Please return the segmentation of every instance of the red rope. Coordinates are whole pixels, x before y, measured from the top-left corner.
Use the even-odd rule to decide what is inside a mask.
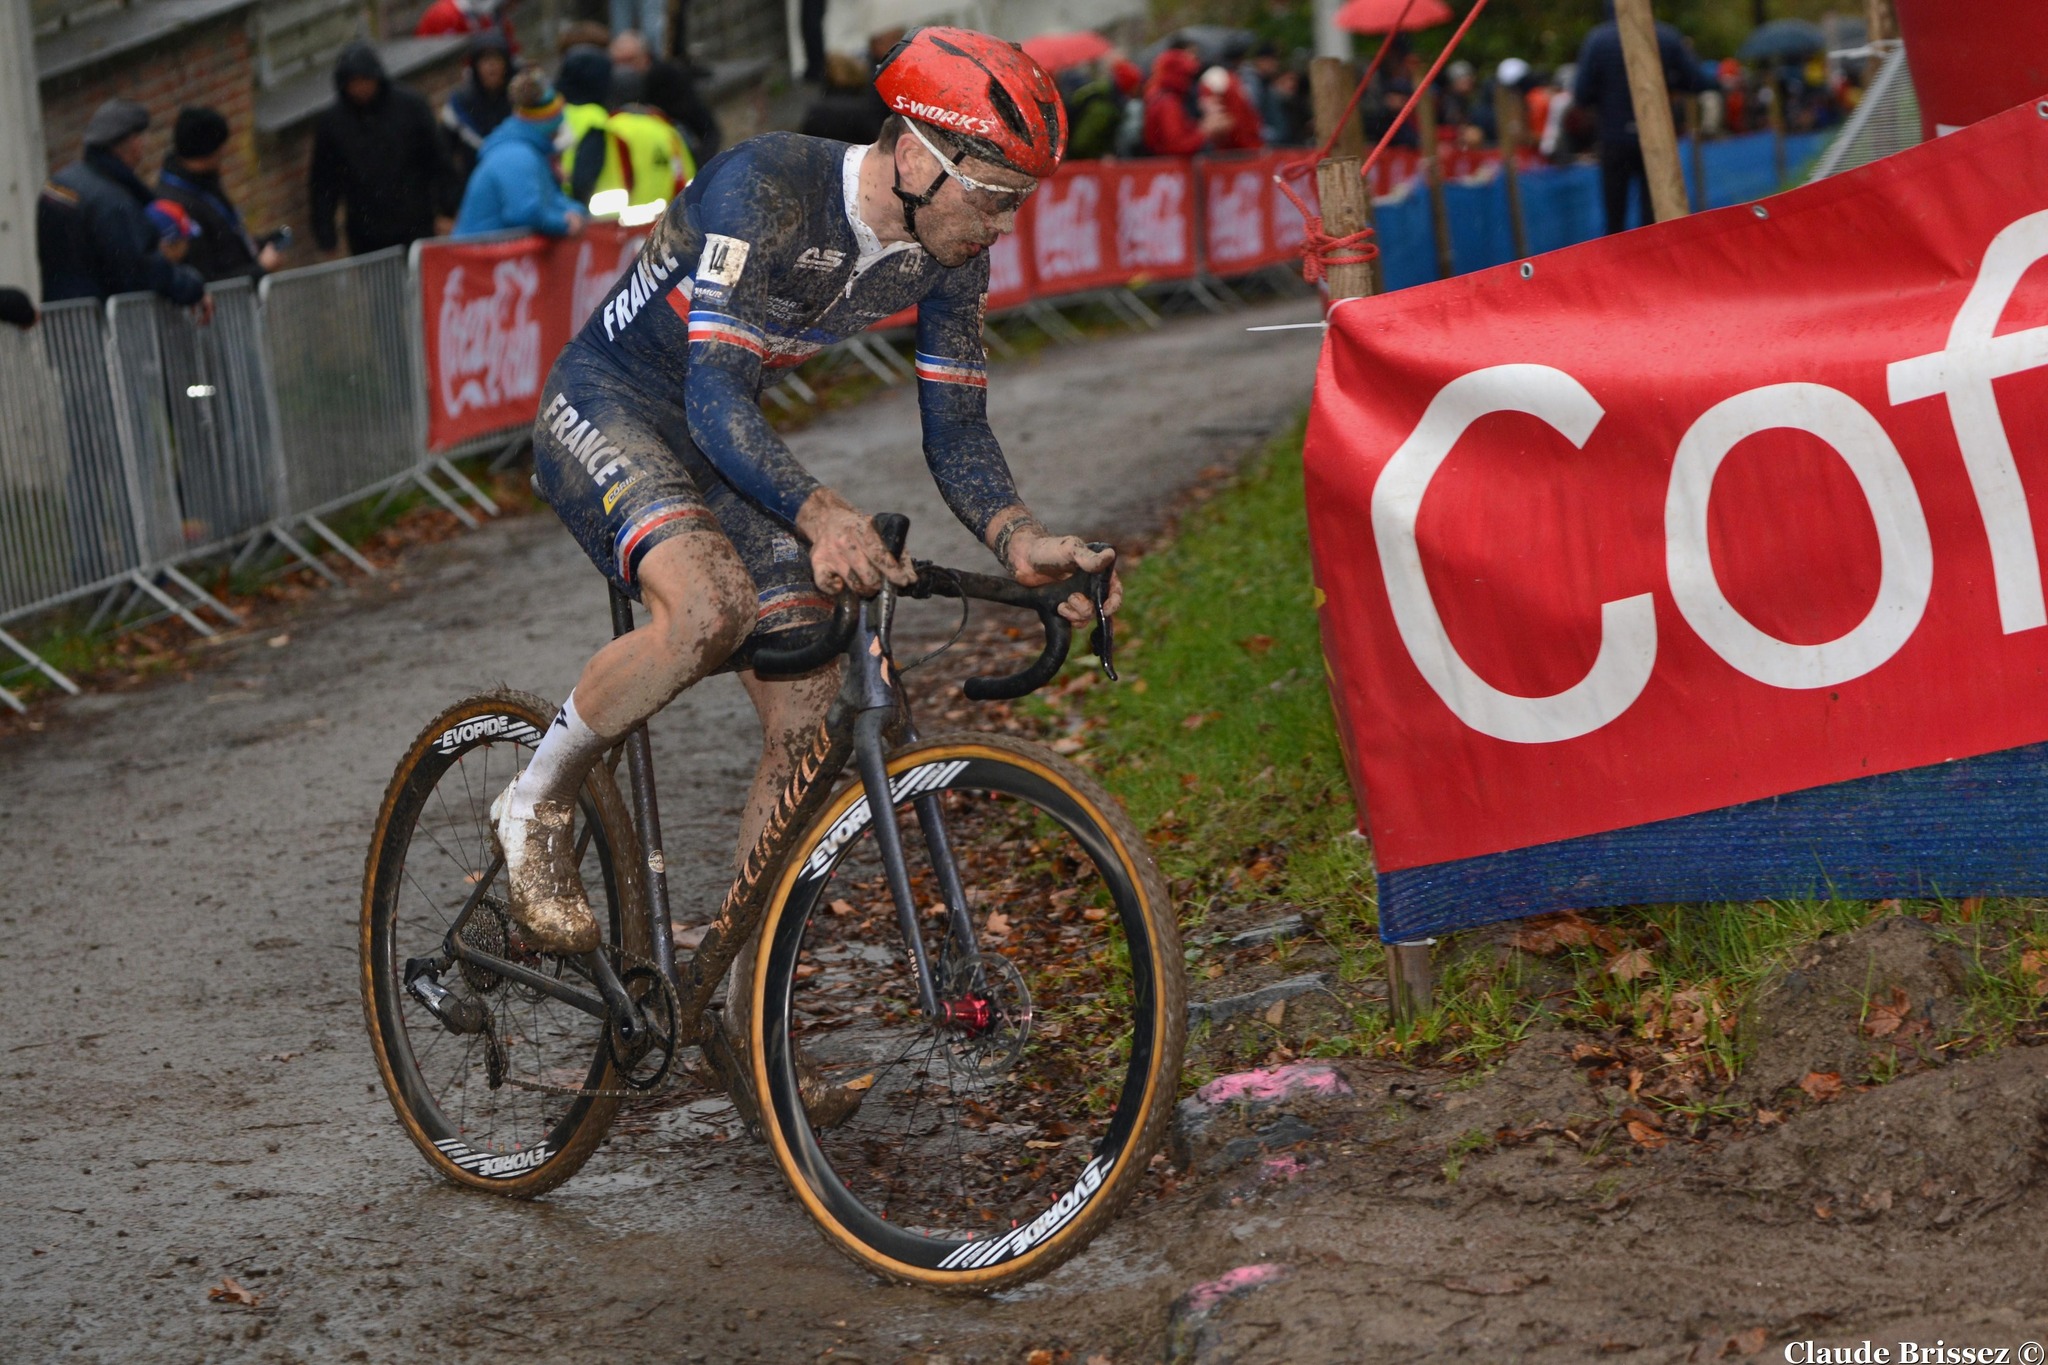
[[[1312,284],[1325,279],[1330,266],[1368,264],[1380,254],[1371,227],[1337,237],[1325,232],[1322,215],[1311,212],[1303,198],[1287,183],[1289,177],[1308,173],[1330,154],[1392,46],[1393,40],[1417,0],[1407,0],[1326,141],[1308,156],[1279,165],[1273,182],[1303,216],[1305,225],[1303,279]],[[1429,70],[1360,168],[1360,178],[1369,180],[1373,168],[1489,1],[1477,0]],[[1342,251],[1354,251],[1349,256],[1333,254]]]

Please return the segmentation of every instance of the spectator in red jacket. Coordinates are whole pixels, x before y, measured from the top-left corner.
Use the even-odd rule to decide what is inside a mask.
[[[1219,107],[1228,118],[1228,125],[1210,138],[1210,150],[1256,150],[1262,148],[1265,142],[1260,115],[1237,76],[1224,66],[1212,66],[1203,72],[1198,83],[1198,97],[1205,112],[1212,106]]]
[[[1235,146],[1235,120],[1222,98],[1198,88],[1199,60],[1189,48],[1169,47],[1156,57],[1146,90],[1143,125],[1145,150],[1154,155],[1191,155],[1223,145]],[[1248,115],[1253,139],[1257,138],[1257,114]]]
[[[509,50],[515,56],[520,50],[509,16],[500,13],[500,0],[433,0],[416,25],[415,36],[470,35],[487,32],[501,33]]]

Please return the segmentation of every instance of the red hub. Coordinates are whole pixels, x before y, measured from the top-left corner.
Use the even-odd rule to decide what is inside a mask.
[[[947,1024],[973,1036],[987,1032],[993,1024],[994,1012],[990,1001],[984,996],[971,995],[958,999],[941,1003],[942,1017]]]

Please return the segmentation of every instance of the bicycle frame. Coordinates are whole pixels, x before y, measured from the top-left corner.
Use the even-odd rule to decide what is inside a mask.
[[[853,762],[873,813],[873,828],[923,1012],[937,1024],[947,1021],[918,919],[885,760],[890,747],[918,737],[889,647],[898,590],[888,585],[861,607],[843,594],[833,623],[819,640],[781,654],[793,674],[843,658],[842,685],[694,954],[680,963],[675,953],[651,746],[645,722],[625,736],[610,762],[625,760],[648,937],[678,1007],[675,1046],[703,1044],[709,1003],[730,966],[759,928],[769,895],[795,842],[828,800],[838,776]],[[438,957],[407,961],[406,985],[458,1032],[481,1030],[485,1021],[467,1016],[473,1004],[446,990],[436,978],[455,961],[467,962],[520,983],[611,1024],[623,1044],[637,1044],[649,1026],[603,949],[559,961],[574,968],[594,990],[466,944],[461,932],[503,867],[497,854],[451,924]],[[1065,658],[1071,631],[1055,606],[1073,591],[1093,595],[1099,618],[1092,647],[1112,678],[1113,635],[1103,605],[1107,576],[1079,576],[1059,585],[1031,590],[1005,580],[918,563],[919,579],[908,595],[978,598],[1037,611],[1046,632],[1046,648],[1036,662],[1011,678],[971,678],[964,689],[971,700],[1021,696],[1053,677]],[[948,934],[979,983],[978,948],[938,795],[924,792],[911,801],[948,913]],[[615,639],[635,629],[632,602],[612,585],[609,600]],[[908,521],[892,517],[884,534],[899,554]],[[596,827],[587,823],[575,850],[579,862]]]

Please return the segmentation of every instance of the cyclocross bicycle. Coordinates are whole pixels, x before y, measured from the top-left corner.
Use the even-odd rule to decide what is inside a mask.
[[[898,591],[862,602],[843,594],[831,622],[796,647],[755,653],[758,672],[794,676],[845,658],[841,690],[695,953],[679,961],[673,944],[649,738],[642,725],[595,767],[579,793],[575,856],[606,943],[578,958],[531,952],[508,917],[487,809],[553,720],[555,704],[511,690],[474,695],[446,709],[414,739],[386,790],[367,862],[360,931],[366,1021],[385,1086],[404,1129],[436,1170],[461,1186],[530,1198],[572,1177],[602,1139],[623,1098],[664,1086],[686,1047],[698,1046],[830,1242],[878,1274],[934,1288],[994,1290],[1042,1275],[1079,1251],[1131,1198],[1164,1137],[1175,1099],[1185,1034],[1185,970],[1170,900],[1141,835],[1094,779],[1040,745],[992,734],[919,735],[889,645]],[[968,679],[970,699],[1019,698],[1054,678],[1068,654],[1071,629],[1056,607],[1077,591],[1098,603],[1094,653],[1112,678],[1113,632],[1101,608],[1106,574],[1039,588],[917,561],[914,596],[990,601],[1035,611],[1045,634],[1039,659],[1013,677]],[[758,931],[752,978],[712,1003],[728,968]],[[908,521],[876,517],[884,542],[900,555]],[[612,590],[614,633],[634,628],[631,602]],[[630,806],[613,779],[623,756]]]

